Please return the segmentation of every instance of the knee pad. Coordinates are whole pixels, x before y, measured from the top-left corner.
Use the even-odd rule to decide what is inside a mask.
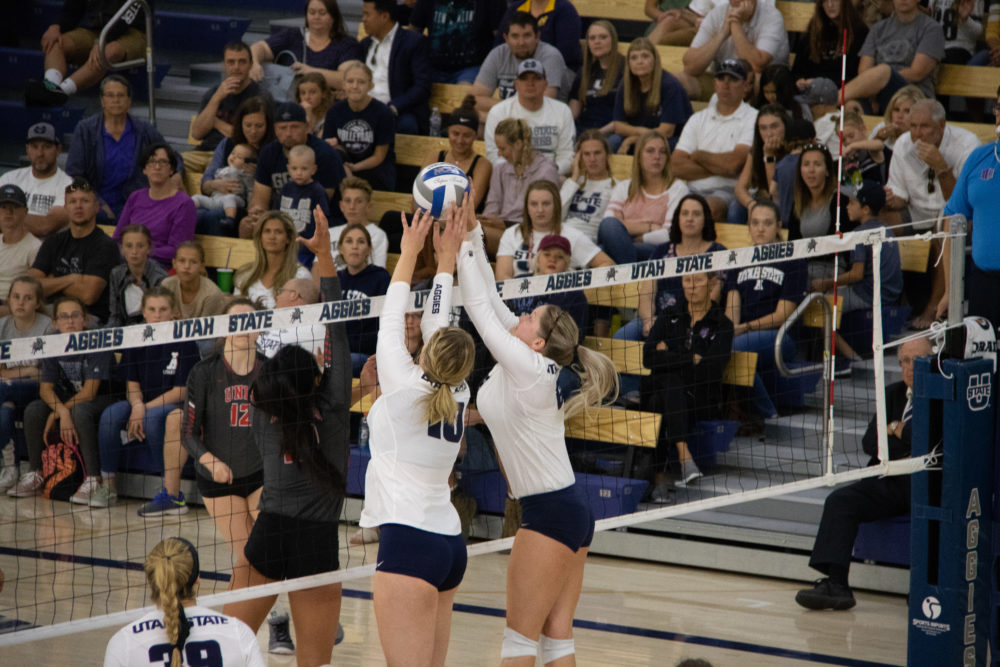
[[[539,642],[531,640],[510,627],[506,627],[504,631],[504,636],[501,653],[501,659],[525,657],[528,656],[537,657]]]
[[[575,653],[575,643],[573,638],[567,639],[554,639],[542,634],[540,638],[540,643],[542,659],[543,664],[548,664],[558,659]]]

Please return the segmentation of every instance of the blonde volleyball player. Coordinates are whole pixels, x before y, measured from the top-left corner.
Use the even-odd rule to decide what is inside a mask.
[[[118,631],[107,644],[104,667],[123,667],[139,665],[167,665],[174,667],[185,665],[236,665],[248,667],[265,667],[254,633],[241,621],[197,604],[195,597],[199,582],[199,557],[190,541],[178,537],[165,539],[155,546],[145,559],[144,569],[152,600],[158,608]]]
[[[445,665],[454,596],[466,569],[467,555],[458,514],[452,504],[449,477],[459,451],[470,394],[466,379],[474,363],[474,342],[467,332],[448,325],[455,257],[465,235],[464,222],[452,208],[446,216],[447,224],[443,232],[430,215],[418,213],[409,225],[404,215],[400,258],[395,268],[381,314],[376,353],[380,395],[369,412],[371,460],[366,473],[365,502],[359,525],[381,529],[373,589],[374,607],[383,651],[388,665]],[[434,285],[421,322],[425,343],[417,363],[407,350],[404,317],[409,302],[410,283],[416,259],[424,247],[426,236],[432,225],[438,264]]]
[[[578,345],[579,331],[571,316],[557,306],[544,305],[518,318],[500,301],[484,250],[482,229],[467,202],[462,211],[469,232],[458,257],[458,276],[464,307],[497,363],[479,389],[477,401],[480,414],[491,431],[512,494],[520,499],[524,511],[508,563],[506,625],[501,654],[503,666],[534,665],[539,649],[545,665],[576,665],[572,623],[583,580],[584,563],[595,525],[587,499],[577,487],[565,444],[564,420],[571,415],[617,394],[618,378],[610,359]]]

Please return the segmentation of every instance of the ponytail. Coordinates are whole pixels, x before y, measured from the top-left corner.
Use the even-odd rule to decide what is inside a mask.
[[[424,379],[431,383],[433,391],[421,399],[424,418],[429,424],[444,422],[454,425],[458,418],[458,405],[453,396],[453,388],[463,383],[472,369],[475,358],[475,346],[471,336],[465,330],[455,327],[437,329],[432,335],[423,349],[420,360],[424,373]]]
[[[544,355],[562,366],[570,366],[579,376],[581,385],[577,392],[564,404],[565,417],[570,417],[591,407],[616,400],[619,389],[619,378],[613,362],[606,356],[579,345],[579,328],[569,313],[558,306],[550,305],[546,306],[539,325],[540,334],[546,332],[542,337],[546,340]]]
[[[168,640],[173,646],[170,667],[182,667],[182,651],[190,632],[191,627],[183,608],[183,600],[194,598],[200,568],[196,550],[190,542],[182,538],[169,538],[156,545],[147,557],[144,564],[144,570],[151,593],[152,600],[162,608],[164,616],[163,623]]]

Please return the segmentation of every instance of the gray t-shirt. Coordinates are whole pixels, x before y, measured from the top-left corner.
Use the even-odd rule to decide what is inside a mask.
[[[873,58],[876,64],[888,64],[895,71],[909,67],[917,54],[922,53],[940,62],[944,57],[944,34],[941,25],[922,13],[918,13],[915,19],[908,23],[902,23],[893,15],[875,24],[868,33],[859,53],[861,57],[867,56]],[[933,70],[927,77],[916,83],[929,98],[934,96]]]
[[[830,210],[828,205],[823,205],[816,208],[808,206],[803,209],[800,219],[800,230],[802,238],[810,238],[824,235],[830,227]]]
[[[492,90],[499,89],[501,99],[509,98],[515,94],[513,82],[516,78],[519,64],[523,61],[515,57],[505,43],[490,50],[474,82]],[[568,93],[568,86],[565,80],[567,72],[564,59],[556,48],[546,42],[539,42],[533,57],[541,62],[544,67],[549,85],[559,87],[559,98],[564,99]]]
[[[781,12],[772,4],[760,1],[751,20],[743,25],[744,33],[755,48],[771,54],[773,63],[787,63],[790,51],[787,32],[785,28]],[[730,5],[727,3],[714,7],[705,17],[691,43],[691,47],[699,47],[710,41],[724,26]],[[727,37],[716,52],[713,61],[717,62],[740,57],[731,37]]]
[[[52,321],[50,317],[42,313],[37,313],[33,324],[25,331],[20,331],[16,328],[13,316],[10,315],[0,318],[0,340],[10,340],[25,337],[34,337],[44,335],[50,332]],[[12,362],[5,364],[9,367],[24,367],[37,366],[38,362],[29,360],[20,362]]]

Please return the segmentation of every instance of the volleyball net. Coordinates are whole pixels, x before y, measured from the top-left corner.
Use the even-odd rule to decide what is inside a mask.
[[[879,229],[557,274],[527,276],[496,284],[501,297],[521,311],[549,302],[555,295],[583,297],[590,320],[581,344],[611,357],[621,375],[623,392],[616,403],[570,418],[566,429],[568,448],[578,481],[587,491],[599,531],[654,526],[659,521],[878,475],[912,473],[929,465],[925,459],[888,460],[884,386],[902,378],[888,341],[900,334],[908,309],[881,303],[882,262],[899,260],[903,243],[916,247],[953,236],[943,231],[898,238]],[[0,499],[0,531],[11,538],[0,546],[0,566],[6,579],[0,598],[0,646],[126,624],[151,603],[141,571],[145,555],[163,538],[181,535],[200,549],[202,574],[201,603],[210,606],[369,577],[374,572],[377,544],[350,545],[361,503],[368,452],[352,444],[347,474],[348,492],[339,528],[340,570],[226,592],[235,558],[224,532],[239,534],[240,515],[210,517],[198,501],[188,461],[183,484],[192,511],[154,519],[135,512],[160,485],[156,450],[136,458],[147,446],[129,441],[116,481],[124,511],[30,497]],[[874,287],[871,306],[844,312],[845,299],[810,295],[779,331],[741,333],[717,363],[718,374],[689,374],[680,404],[664,391],[664,376],[682,371],[670,365],[647,367],[649,342],[629,339],[628,327],[616,336],[594,336],[594,320],[630,323],[644,284],[682,283],[685,275],[711,273],[723,286],[742,279],[771,280],[775,264],[799,261],[827,272],[840,260],[842,273],[856,247],[871,248]],[[357,322],[379,317],[383,296],[287,308],[0,341],[0,362],[8,365],[106,353],[187,341],[206,341],[236,334],[266,333],[283,341],[314,345],[316,328],[334,322]],[[455,469],[456,507],[461,502],[471,557],[511,548],[512,537],[502,537],[502,517],[507,507],[507,488],[486,426],[468,426],[463,454]],[[833,339],[841,335],[864,360],[836,378]],[[372,398],[360,386],[350,422],[355,444]],[[871,466],[860,442],[875,415],[880,465]],[[678,442],[687,447],[702,477],[686,480]],[[482,349],[473,374],[473,390],[494,364]],[[413,311],[421,310],[431,294],[426,290],[411,293]],[[455,323],[474,329],[462,315],[459,290],[455,290]],[[715,334],[700,328],[689,333],[688,350],[701,338]],[[769,398],[773,412],[763,414],[761,398]]]

